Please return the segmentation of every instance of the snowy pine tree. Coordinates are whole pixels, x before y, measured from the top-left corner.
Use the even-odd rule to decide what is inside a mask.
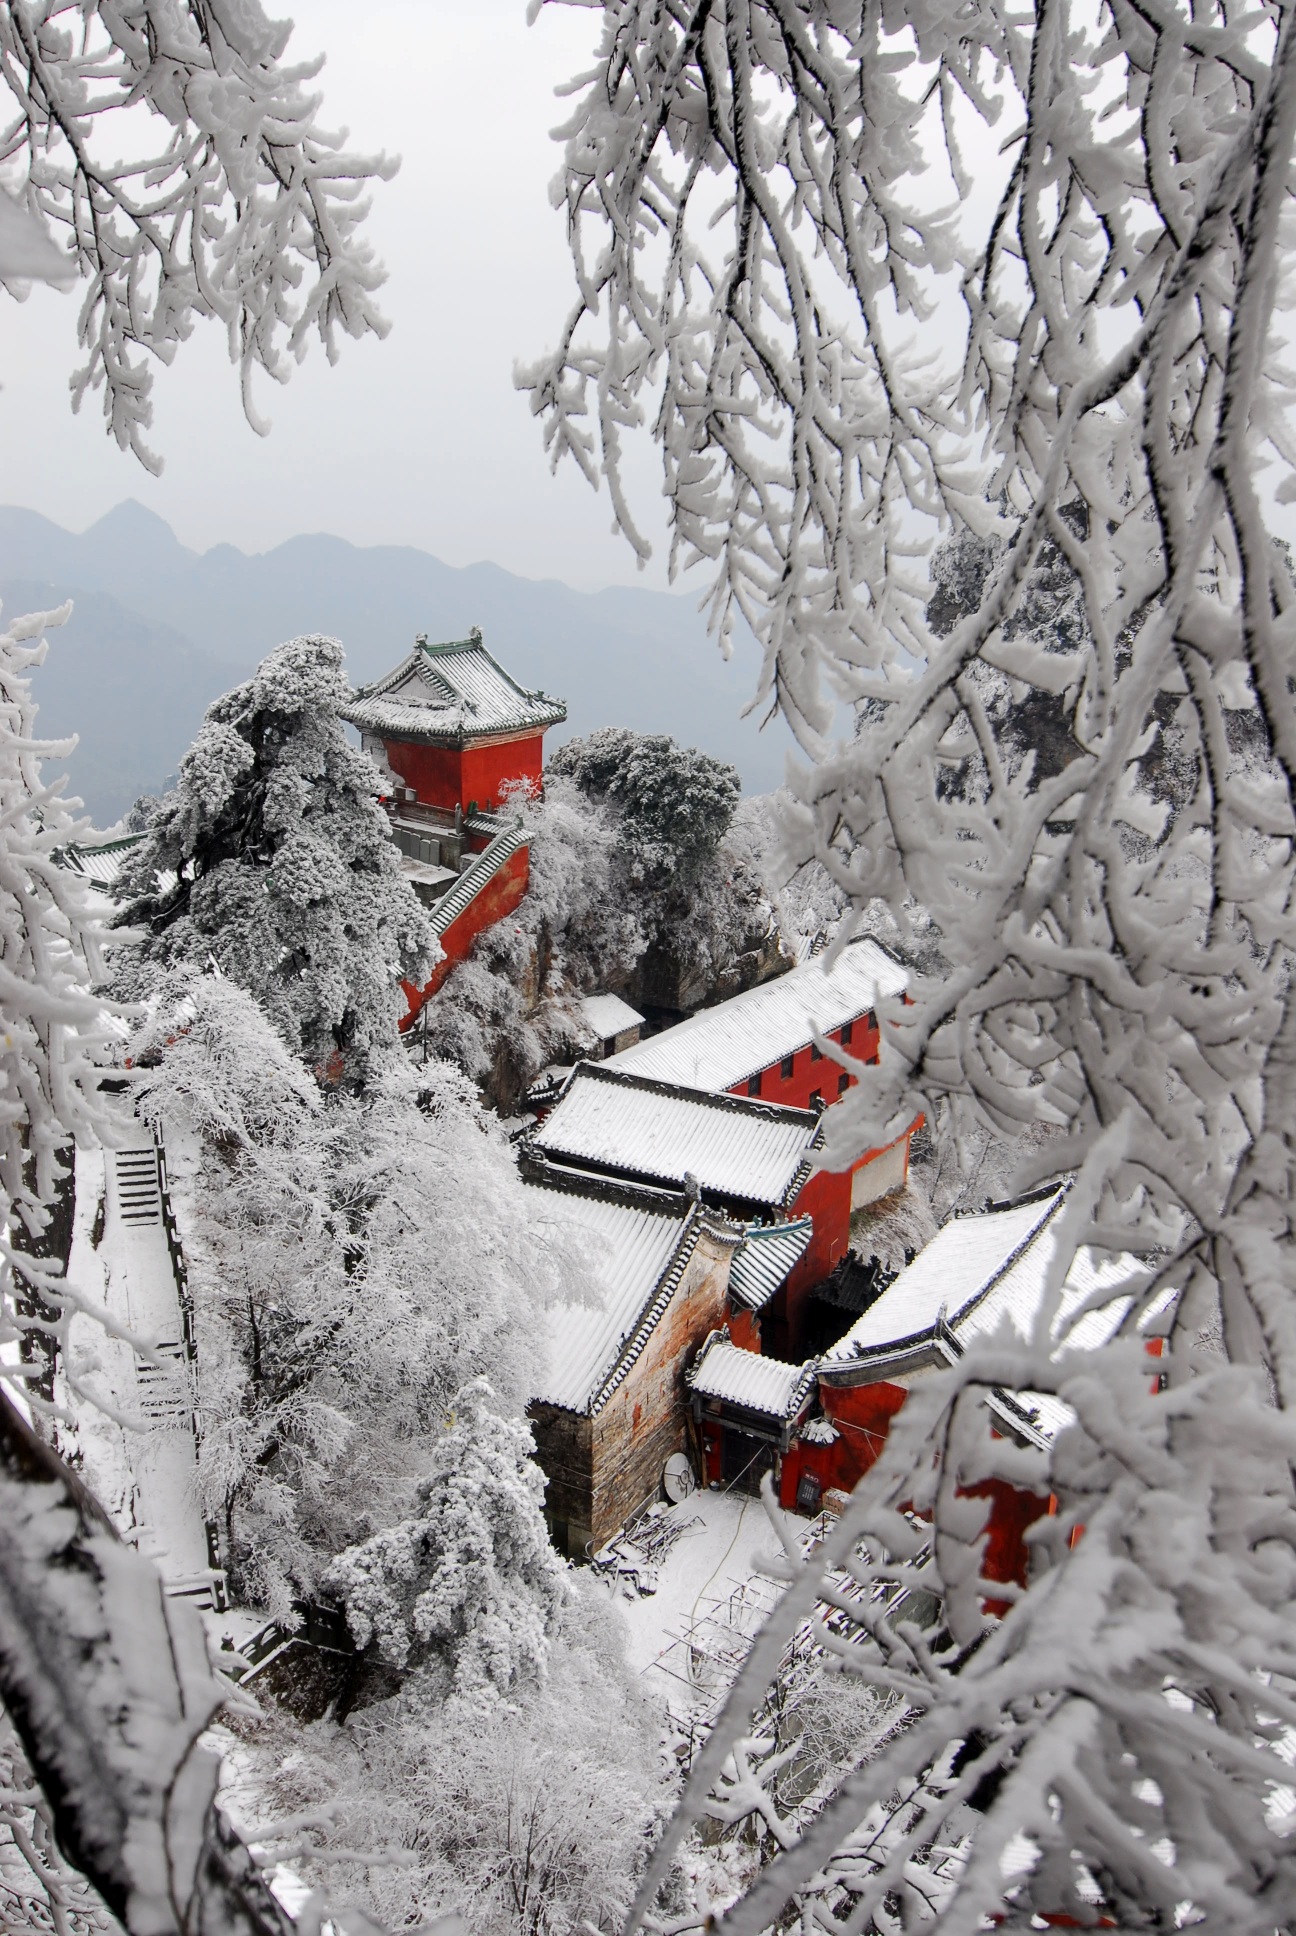
[[[567,1592],[566,1568],[551,1546],[542,1510],[545,1479],[532,1459],[533,1441],[527,1427],[502,1414],[488,1380],[478,1378],[456,1394],[449,1427],[434,1445],[430,1471],[419,1483],[414,1513],[339,1556],[323,1578],[324,1589],[342,1601],[355,1642],[400,1671],[420,1670],[439,1698],[455,1698],[477,1705],[515,1696],[544,1677],[551,1633]]]
[[[401,873],[370,761],[349,744],[337,710],[347,695],[339,643],[308,636],[288,642],[269,654],[252,678],[214,703],[181,767],[176,788],[161,802],[130,865],[121,922],[146,932],[126,981],[137,991],[146,990],[151,977],[175,963],[209,961],[252,993],[285,1037],[322,1074],[364,1075],[372,1059],[392,1048],[406,1003],[399,982],[426,974],[436,951],[425,915]]]

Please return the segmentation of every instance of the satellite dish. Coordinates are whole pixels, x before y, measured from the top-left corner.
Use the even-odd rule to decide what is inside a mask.
[[[687,1455],[682,1452],[676,1452],[667,1459],[663,1473],[663,1489],[668,1500],[673,1504],[679,1503],[690,1495],[696,1488],[695,1476]]]

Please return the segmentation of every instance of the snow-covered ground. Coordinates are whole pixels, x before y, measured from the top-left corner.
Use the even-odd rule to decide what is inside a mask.
[[[659,1566],[657,1591],[649,1595],[627,1597],[623,1586],[618,1603],[629,1633],[628,1657],[648,1688],[670,1707],[707,1705],[714,1696],[713,1674],[697,1672],[699,1648],[685,1645],[684,1640],[719,1613],[727,1629],[750,1634],[783,1590],[774,1565],[781,1549],[761,1499],[741,1493],[700,1491],[662,1516],[680,1531]],[[803,1534],[809,1521],[785,1514],[793,1534]],[[727,1618],[733,1602],[736,1620]]]
[[[111,1323],[147,1349],[143,1357],[124,1336],[109,1333],[87,1314],[78,1315],[71,1328],[70,1357],[78,1383],[101,1402],[74,1401],[78,1442],[88,1483],[107,1508],[122,1535],[155,1559],[171,1591],[208,1598],[211,1576],[206,1531],[195,1495],[196,1451],[180,1295],[164,1230],[155,1148],[142,1126],[124,1119],[120,1148],[77,1151],[76,1207],[68,1280],[87,1301],[104,1309]]]

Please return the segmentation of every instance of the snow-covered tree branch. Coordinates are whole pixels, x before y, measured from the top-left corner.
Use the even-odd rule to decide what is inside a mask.
[[[105,1132],[98,1095],[99,1072],[110,1055],[107,1012],[92,985],[102,977],[105,934],[81,879],[58,864],[58,848],[74,836],[79,824],[61,798],[61,781],[46,779],[41,763],[66,752],[66,745],[38,739],[28,671],[46,655],[42,631],[66,618],[67,609],[14,619],[0,636],[0,1073],[0,1348],[9,1347],[0,1379],[26,1387],[34,1380],[28,1362],[52,1352],[79,1300],[55,1260],[40,1255],[56,1190],[66,1176],[71,1143]]]
[[[168,1599],[152,1563],[122,1545],[101,1510],[0,1396],[0,1650],[0,1694],[52,1810],[60,1846],[132,1935],[179,1929],[216,1936],[284,1936],[289,1926],[251,1857],[213,1803],[219,1764],[198,1739],[223,1698],[209,1667],[201,1627],[192,1609]]]
[[[1296,589],[1272,514],[1295,490],[1282,340],[1296,100],[1296,19],[1290,9],[1126,5],[867,6],[827,0],[606,4],[599,63],[577,86],[561,190],[577,267],[577,299],[554,354],[527,375],[552,450],[608,483],[619,520],[640,549],[619,466],[625,436],[648,424],[661,445],[676,567],[699,566],[721,634],[740,611],[765,646],[760,701],[782,707],[808,756],[789,835],[793,858],[817,858],[854,906],[926,909],[949,965],[886,1016],[885,1052],[836,1114],[835,1156],[881,1141],[920,1107],[1035,1136],[1020,1181],[1077,1175],[1034,1346],[954,1368],[912,1412],[840,1536],[866,1571],[904,1556],[904,1502],[928,1511],[944,1634],[900,1631],[867,1666],[923,1715],[851,1783],[848,1801],[725,1924],[756,1931],[794,1894],[813,1928],[855,1928],[900,1912],[971,1930],[996,1897],[1021,1921],[1071,1905],[1133,1919],[1196,1913],[1232,1929],[1270,1930],[1292,1887],[1289,1852],[1265,1796],[1282,1771],[1271,1745],[1288,1696],[1296,1376],[1293,920],[1296,772]],[[1060,1509],[1036,1544],[1033,1576],[993,1638],[984,1637],[978,1530],[967,1485],[1024,1479],[1021,1448],[991,1436],[984,1391],[1001,1384],[1065,1397],[1070,1426],[1028,1476]],[[1070,1252],[1083,1241],[1150,1259],[1088,1386],[1059,1373],[1052,1327]],[[1165,1287],[1178,1296],[1160,1391],[1133,1332]],[[966,598],[920,562],[940,528],[980,564]],[[999,1860],[1031,1797],[1031,1856],[1009,1891]],[[849,1899],[810,1885],[834,1849],[851,1853]],[[975,1797],[939,1888],[926,1854]],[[853,740],[829,741],[831,697],[855,708]],[[1195,1340],[1222,1327],[1228,1369],[1200,1358]],[[892,1824],[867,1858],[858,1837],[876,1807]],[[719,1775],[723,1729],[700,1786]]]
[[[353,154],[320,121],[321,98],[311,87],[323,60],[284,61],[291,23],[269,20],[255,0],[8,0],[0,10],[0,73],[12,97],[10,118],[0,129],[0,153],[28,210],[66,243],[70,265],[86,283],[78,325],[84,361],[72,380],[74,400],[102,387],[108,430],[151,470],[161,467],[145,440],[151,419],[151,358],[168,364],[198,317],[216,317],[225,327],[249,422],[264,430],[251,396],[257,368],[282,382],[315,334],[335,360],[341,335],[386,334],[373,299],[384,274],[362,232],[369,183],[390,177],[396,164],[384,157]]]

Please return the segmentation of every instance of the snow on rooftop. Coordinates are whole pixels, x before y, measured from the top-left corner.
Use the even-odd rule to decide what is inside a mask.
[[[984,1214],[953,1219],[936,1235],[825,1356],[823,1369],[845,1366],[862,1357],[887,1353],[930,1339],[941,1316],[953,1328],[1061,1206],[1061,1191],[1050,1196]]]
[[[720,1334],[714,1334],[688,1376],[688,1383],[699,1396],[715,1398],[783,1422],[794,1416],[814,1384],[814,1365],[793,1365],[737,1347]]]
[[[634,1074],[716,1091],[728,1089],[810,1043],[816,1028],[826,1035],[875,1008],[879,998],[900,994],[908,982],[908,971],[871,938],[851,942],[834,961],[826,954],[811,959],[782,976],[737,995],[611,1057],[607,1065]]]
[[[814,1112],[796,1110],[639,1079],[611,1069],[610,1063],[578,1065],[564,1093],[532,1137],[532,1146],[548,1155],[681,1187],[691,1174],[703,1189],[752,1202],[781,1206],[799,1190],[821,1124]]]
[[[1129,1291],[1151,1273],[1131,1256],[1101,1256],[1084,1246],[1075,1254],[1064,1285],[1052,1330],[1066,1350],[1094,1350],[1111,1340],[1130,1305]],[[967,1347],[977,1337],[991,1333],[1005,1317],[1024,1340],[1031,1335],[1057,1245],[1056,1225],[1050,1221],[1014,1262],[987,1296],[954,1327],[959,1340]],[[1110,1293],[1110,1301],[1073,1318],[1093,1296]]]
[[[618,995],[582,995],[579,1010],[599,1040],[605,1042],[610,1035],[621,1035],[626,1029],[643,1028],[643,1018],[637,1008],[633,1008]]]
[[[676,1264],[682,1264],[696,1239],[698,1224],[691,1207],[665,1197],[659,1205],[622,1203],[528,1180],[535,1227],[578,1237],[604,1300],[601,1306],[574,1303],[555,1307],[549,1313],[547,1365],[537,1375],[533,1398],[580,1413],[592,1407]]]
[[[144,838],[144,834],[132,834],[107,840],[98,840],[92,835],[87,843],[74,842],[56,852],[55,857],[59,864],[72,871],[78,873],[95,886],[111,890],[115,887],[126,864]],[[158,876],[159,887],[165,893],[175,887],[177,876],[173,870],[162,870]]]
[[[386,676],[358,691],[342,715],[360,728],[405,739],[460,743],[465,739],[509,731],[541,730],[566,718],[565,704],[521,687],[486,650],[476,629],[467,640],[433,644],[420,636],[413,652]]]
[[[953,1221],[937,1235],[821,1361],[825,1376],[861,1360],[900,1357],[933,1342],[940,1319],[964,1350],[1006,1321],[1022,1340],[1032,1336],[1058,1243],[1057,1213],[1064,1197],[1061,1190],[1042,1199]],[[1082,1246],[1073,1258],[1051,1326],[1059,1357],[1098,1349],[1115,1335],[1130,1306],[1132,1294],[1151,1274],[1133,1255],[1104,1256]],[[1041,1442],[1054,1438],[1073,1416],[1065,1402],[1050,1393],[995,1393],[987,1402],[1006,1425]],[[1172,1290],[1159,1296],[1148,1315],[1149,1322],[1174,1299]]]
[[[813,1220],[808,1217],[785,1223],[765,1226],[753,1225],[746,1230],[744,1243],[734,1257],[730,1272],[729,1289],[731,1298],[753,1310],[762,1309],[782,1284],[808,1247],[813,1234]]]

